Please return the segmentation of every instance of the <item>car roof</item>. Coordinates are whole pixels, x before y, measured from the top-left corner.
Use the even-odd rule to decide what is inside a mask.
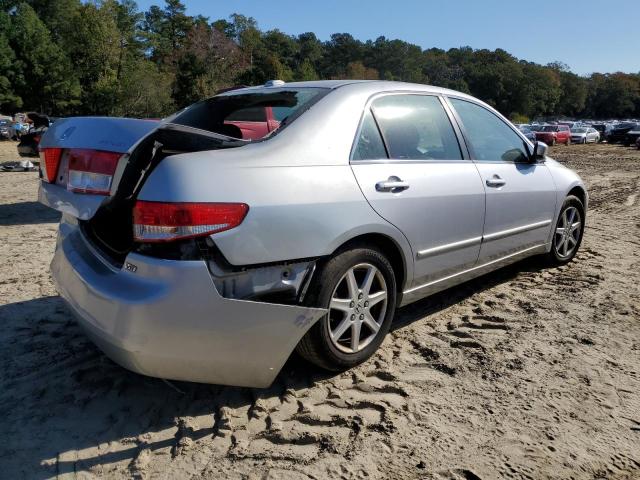
[[[342,87],[349,86],[350,90],[375,91],[383,92],[386,91],[417,91],[429,93],[455,95],[470,98],[472,97],[464,93],[448,89],[430,85],[394,81],[374,80],[318,80],[316,81],[289,82],[272,86],[267,86],[263,85],[247,87],[226,92],[221,95],[235,94],[247,91],[281,89],[289,87],[300,88],[318,88],[337,89]]]

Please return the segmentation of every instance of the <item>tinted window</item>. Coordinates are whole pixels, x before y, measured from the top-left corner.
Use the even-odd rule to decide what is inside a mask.
[[[352,158],[354,160],[364,160],[387,159],[387,154],[383,142],[370,110],[367,110],[365,113]]]
[[[452,126],[442,105],[437,97],[420,95],[388,95],[374,101],[372,106],[373,112],[386,142],[390,157],[395,159],[438,160],[455,160],[462,159],[460,148]]]
[[[292,109],[285,107],[272,107],[273,117],[276,121],[281,121],[287,117],[290,113]]]
[[[493,161],[497,160],[518,162],[528,160],[525,144],[521,137],[514,132],[507,124],[490,111],[471,102],[455,99],[450,99],[463,123],[476,160]]]
[[[261,122],[266,122],[266,113],[264,107],[252,107],[250,108],[240,109],[233,112],[226,117],[225,121],[238,121]]]

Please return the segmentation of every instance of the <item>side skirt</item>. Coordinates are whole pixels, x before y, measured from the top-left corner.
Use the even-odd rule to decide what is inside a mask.
[[[403,292],[402,300],[399,306],[403,306],[439,292],[456,285],[460,284],[531,256],[549,251],[549,244],[542,244],[536,246],[530,247],[491,261],[433,281],[408,289]]]

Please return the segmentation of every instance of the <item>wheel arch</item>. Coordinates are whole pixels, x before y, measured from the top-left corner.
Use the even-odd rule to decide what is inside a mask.
[[[574,186],[568,191],[567,196],[568,196],[572,195],[577,197],[582,203],[585,209],[585,213],[586,215],[587,201],[587,196],[586,191],[582,186],[578,185]]]
[[[331,253],[331,257],[337,253],[358,246],[368,245],[378,248],[387,258],[391,264],[396,278],[396,288],[398,297],[397,304],[401,303],[401,297],[413,265],[409,263],[411,259],[407,259],[401,246],[391,237],[382,233],[376,232],[362,234],[357,235],[345,241],[341,244]]]

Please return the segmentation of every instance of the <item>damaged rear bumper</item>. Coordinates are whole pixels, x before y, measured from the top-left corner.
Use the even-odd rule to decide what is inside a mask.
[[[83,236],[78,226],[63,218],[55,254],[51,267],[57,288],[91,339],[112,359],[126,368],[150,376],[179,380],[253,387],[266,387],[270,385],[303,335],[327,310],[224,298],[217,292],[205,261],[179,261],[165,260],[134,254],[129,255],[122,269],[117,269],[102,259]]]

